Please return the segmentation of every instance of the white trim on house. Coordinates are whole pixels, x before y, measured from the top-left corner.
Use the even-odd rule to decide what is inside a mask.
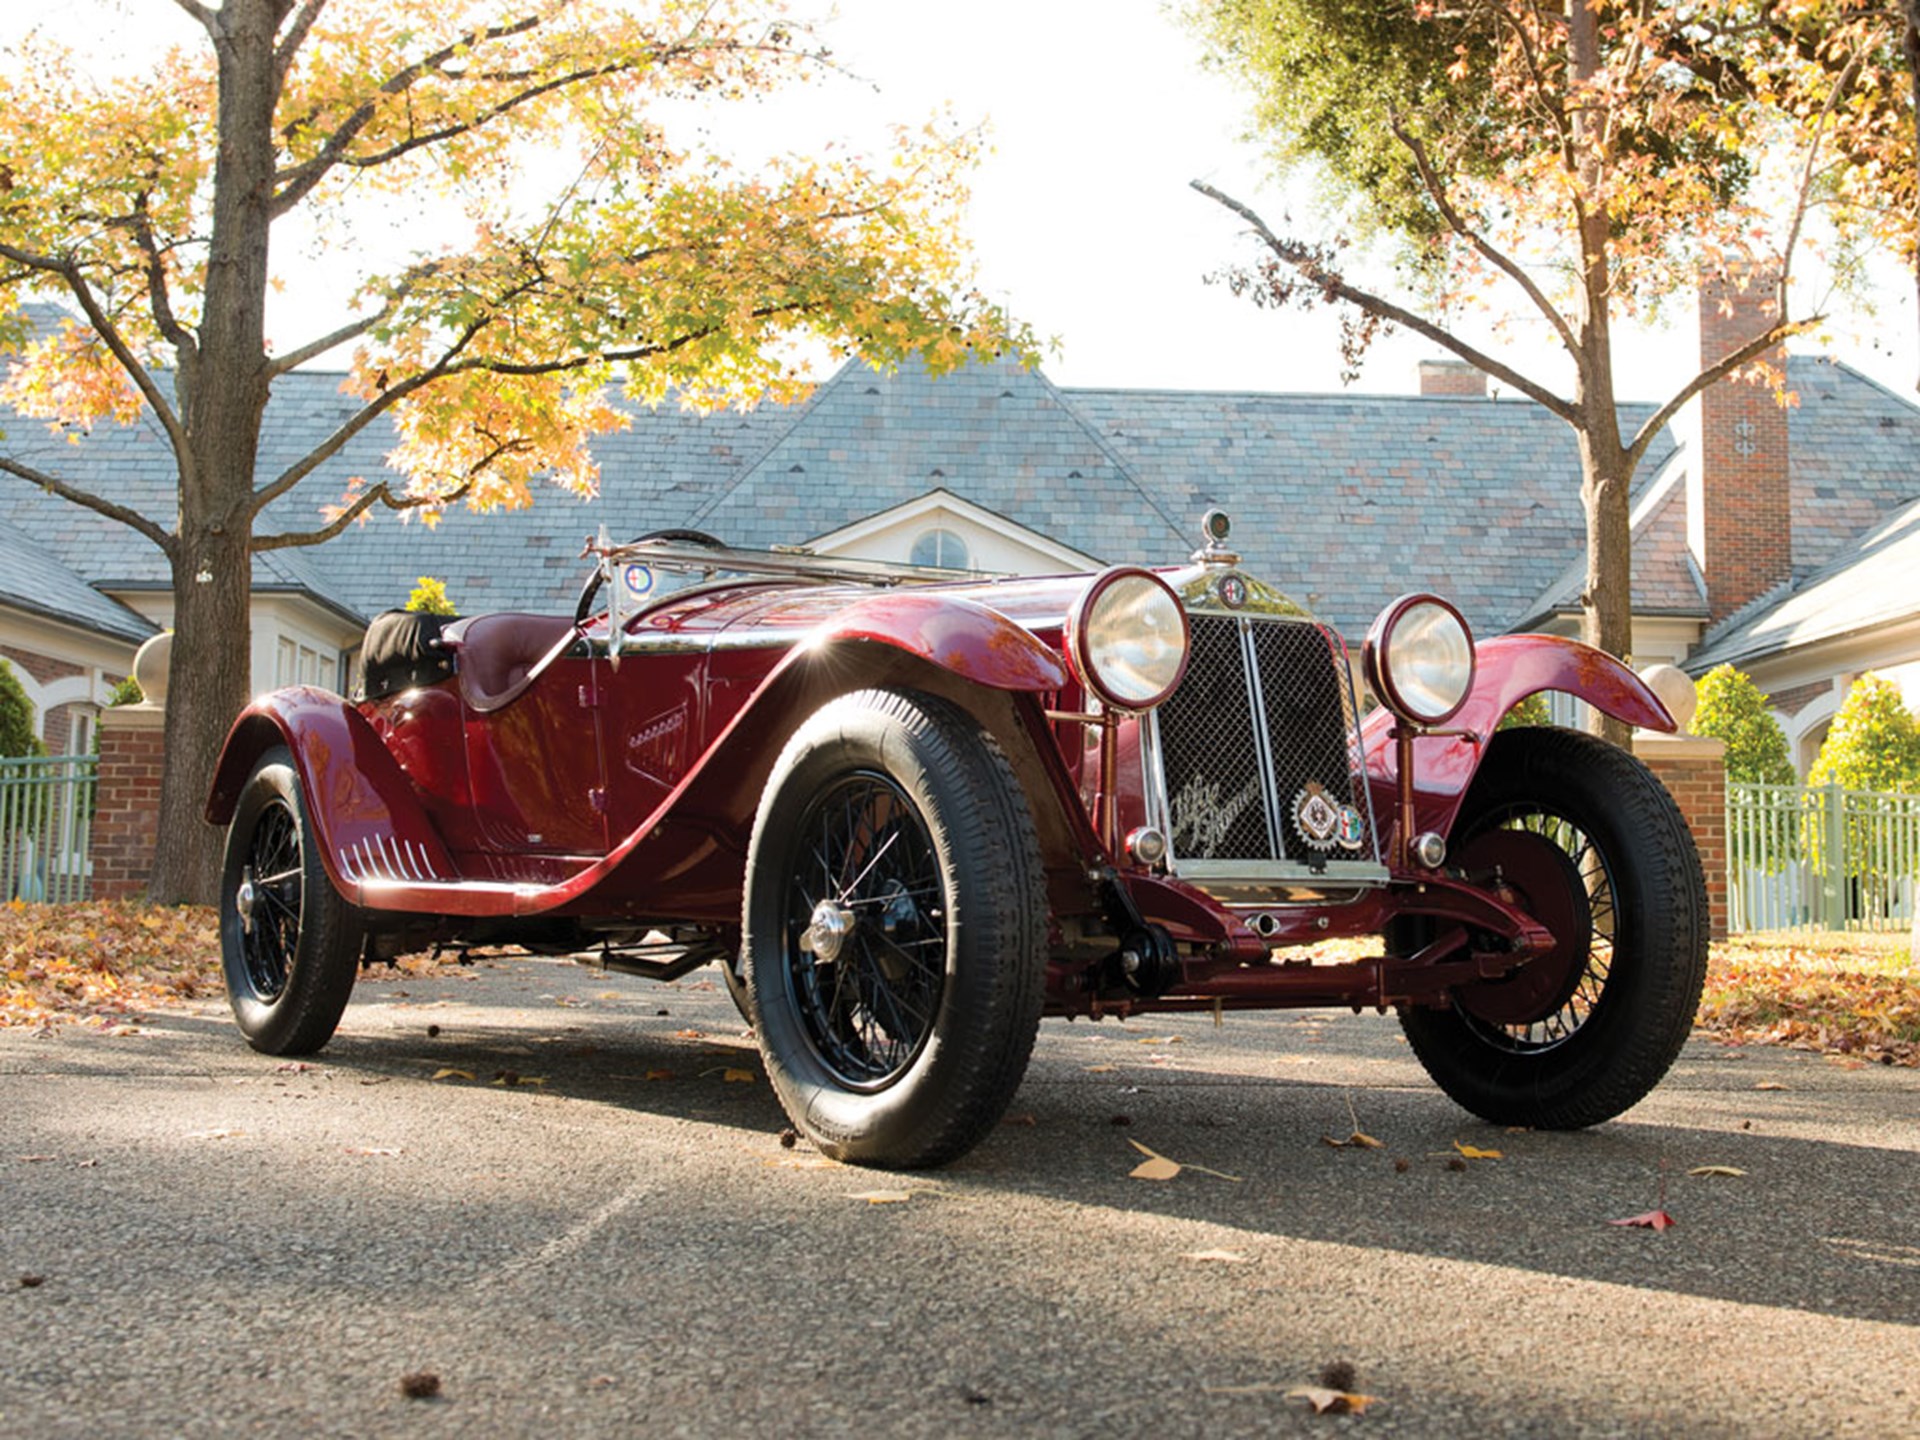
[[[1099,561],[939,487],[921,496],[810,540],[807,547],[820,554],[908,562],[915,542],[925,531],[938,528],[954,532],[967,544],[973,569],[1023,574],[1071,572],[1100,568]]]

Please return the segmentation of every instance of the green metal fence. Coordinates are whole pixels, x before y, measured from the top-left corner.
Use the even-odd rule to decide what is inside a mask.
[[[89,846],[97,764],[94,756],[64,756],[45,758],[0,758],[0,901],[16,900],[64,902],[87,898],[91,868]]]
[[[1729,930],[1736,932],[1785,929],[1862,930],[1903,930],[1911,927],[1920,885],[1920,796],[1848,790],[1834,784],[1817,787],[1728,784]]]

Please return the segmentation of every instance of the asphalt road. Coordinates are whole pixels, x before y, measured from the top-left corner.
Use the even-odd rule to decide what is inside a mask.
[[[155,1017],[135,1035],[0,1033],[0,1436],[49,1436],[1100,1435],[1920,1435],[1920,1073],[1695,1041],[1662,1088],[1622,1120],[1583,1134],[1507,1133],[1472,1120],[1430,1087],[1387,1018],[1321,1013],[1047,1025],[1010,1122],[955,1167],[908,1177],[833,1166],[779,1142],[784,1122],[728,1000],[708,976],[661,988],[552,961],[512,960],[362,985],[337,1040],[303,1069],[250,1053],[215,1002]],[[1284,1393],[1343,1361],[1375,1402],[1363,1416],[1318,1416]],[[1190,1167],[1168,1182],[1133,1179],[1133,1140]],[[1607,1223],[1661,1206],[1678,1222],[1661,1233]],[[408,1399],[402,1376],[437,1376],[436,1398]],[[1358,1127],[1384,1148],[1327,1146]],[[1456,1142],[1501,1158],[1460,1159]]]

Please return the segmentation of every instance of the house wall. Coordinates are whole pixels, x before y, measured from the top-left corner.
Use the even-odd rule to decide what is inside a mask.
[[[250,649],[250,693],[257,695],[290,684],[314,684],[343,693],[347,677],[347,655],[360,644],[364,629],[302,595],[256,592],[253,598]],[[161,591],[125,592],[115,596],[163,629],[171,626],[173,617],[172,593]]]
[[[136,645],[0,607],[0,657],[6,658],[35,712],[35,730],[51,754],[85,752],[91,745],[97,715],[109,698],[114,684],[129,672]]]

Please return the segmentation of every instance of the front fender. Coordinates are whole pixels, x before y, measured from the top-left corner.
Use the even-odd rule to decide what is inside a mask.
[[[234,724],[219,759],[205,813],[209,822],[223,826],[231,820],[240,792],[261,756],[278,744],[287,746],[301,784],[314,839],[330,879],[344,898],[360,906],[371,903],[364,881],[397,880],[447,881],[457,876],[456,866],[396,761],[364,716],[343,698],[318,688],[301,686],[272,692],[253,701]]]
[[[1653,690],[1621,661],[1579,641],[1564,637],[1529,634],[1495,637],[1476,646],[1476,677],[1466,702],[1445,729],[1469,733],[1426,736],[1414,741],[1414,796],[1418,830],[1449,834],[1461,801],[1486,752],[1487,743],[1509,709],[1530,696],[1547,690],[1571,694],[1614,718],[1641,728],[1671,733],[1677,726]],[[1377,813],[1384,817],[1397,814],[1398,770],[1392,715],[1380,708],[1362,726],[1368,773]]]
[[[859,601],[809,635],[802,645],[803,651],[846,641],[879,643],[903,650],[971,682],[997,689],[1036,692],[1057,691],[1067,683],[1068,673],[1060,655],[1012,620],[983,604],[954,596],[892,591]]]

